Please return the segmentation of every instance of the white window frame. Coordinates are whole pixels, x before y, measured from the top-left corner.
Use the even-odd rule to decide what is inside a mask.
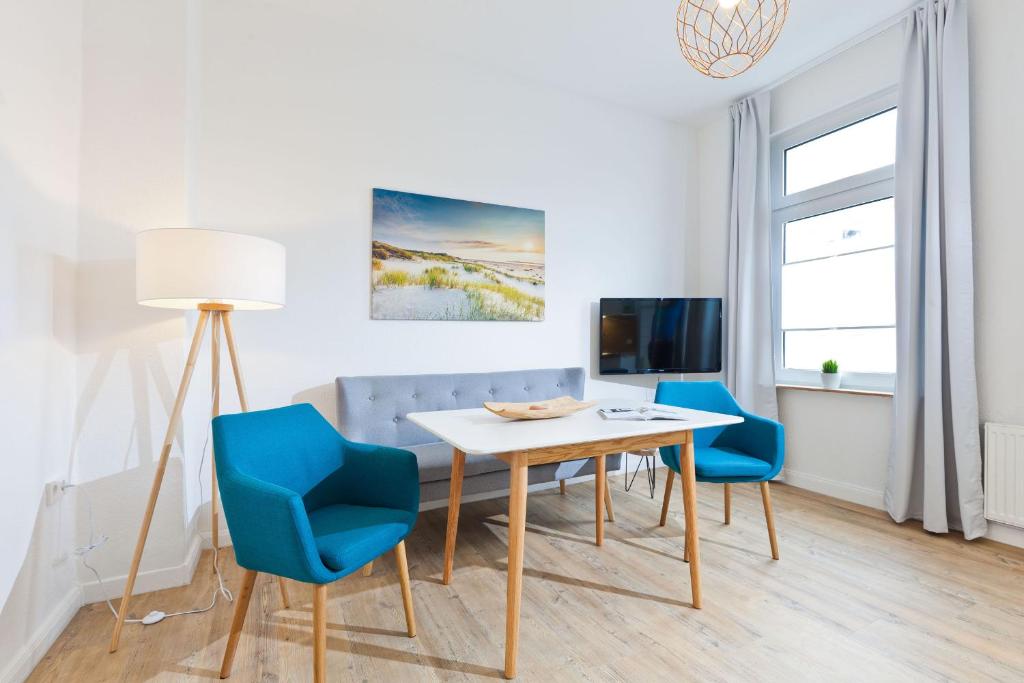
[[[783,366],[783,333],[781,323],[781,279],[784,254],[784,226],[789,222],[884,199],[894,197],[894,165],[872,170],[789,195],[785,195],[785,151],[897,107],[897,89],[892,87],[802,124],[773,134],[771,140],[772,216],[772,287],[775,378],[777,384],[819,385],[819,371],[787,368]],[[895,373],[843,372],[843,388],[892,391],[894,385]]]

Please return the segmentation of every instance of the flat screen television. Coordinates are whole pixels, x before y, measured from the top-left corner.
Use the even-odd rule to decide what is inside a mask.
[[[599,356],[601,374],[702,373],[721,371],[722,323],[722,298],[601,298],[600,303]]]

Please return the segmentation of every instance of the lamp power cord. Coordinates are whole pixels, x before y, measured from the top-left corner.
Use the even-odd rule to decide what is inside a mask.
[[[203,613],[212,610],[215,606],[220,595],[230,603],[234,599],[232,593],[225,585],[219,565],[219,550],[214,546],[214,568],[218,584],[213,593],[210,604],[204,607],[179,612],[167,613],[156,609],[141,618],[126,618],[125,623],[139,623],[145,625],[151,625],[172,617]],[[95,530],[92,499],[82,487],[74,484],[63,484],[62,490],[74,488],[81,492],[86,503],[89,526],[89,539],[87,544],[76,548],[74,552],[84,567],[95,576],[102,593],[104,586],[104,582],[99,572],[88,561],[88,555],[109,541],[108,535],[97,535]],[[210,438],[210,428],[207,428],[197,475],[200,496],[200,500],[204,499],[203,471]],[[118,613],[109,597],[104,600],[116,620]]]

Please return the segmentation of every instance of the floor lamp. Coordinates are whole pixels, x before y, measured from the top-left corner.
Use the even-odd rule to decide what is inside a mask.
[[[248,406],[231,321],[231,313],[236,310],[265,310],[283,307],[285,299],[285,250],[282,245],[266,239],[223,231],[196,229],[159,229],[138,233],[136,241],[136,292],[138,303],[146,306],[199,311],[198,320],[170,418],[111,639],[110,652],[117,650],[172,445],[181,417],[182,409],[207,327],[211,329],[212,400],[213,415],[219,414],[221,331],[226,342],[241,409],[247,412]],[[212,489],[211,494],[211,533],[213,548],[219,548],[218,494],[215,465],[211,456]],[[286,586],[281,578],[280,586],[282,598],[288,607]]]

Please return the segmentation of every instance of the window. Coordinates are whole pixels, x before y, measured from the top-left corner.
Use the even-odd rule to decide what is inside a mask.
[[[891,388],[895,369],[895,224],[893,190],[897,115],[894,92],[887,92],[772,137],[773,217],[776,378],[779,383],[816,383],[822,361],[832,358],[838,360],[846,386],[865,388]]]

